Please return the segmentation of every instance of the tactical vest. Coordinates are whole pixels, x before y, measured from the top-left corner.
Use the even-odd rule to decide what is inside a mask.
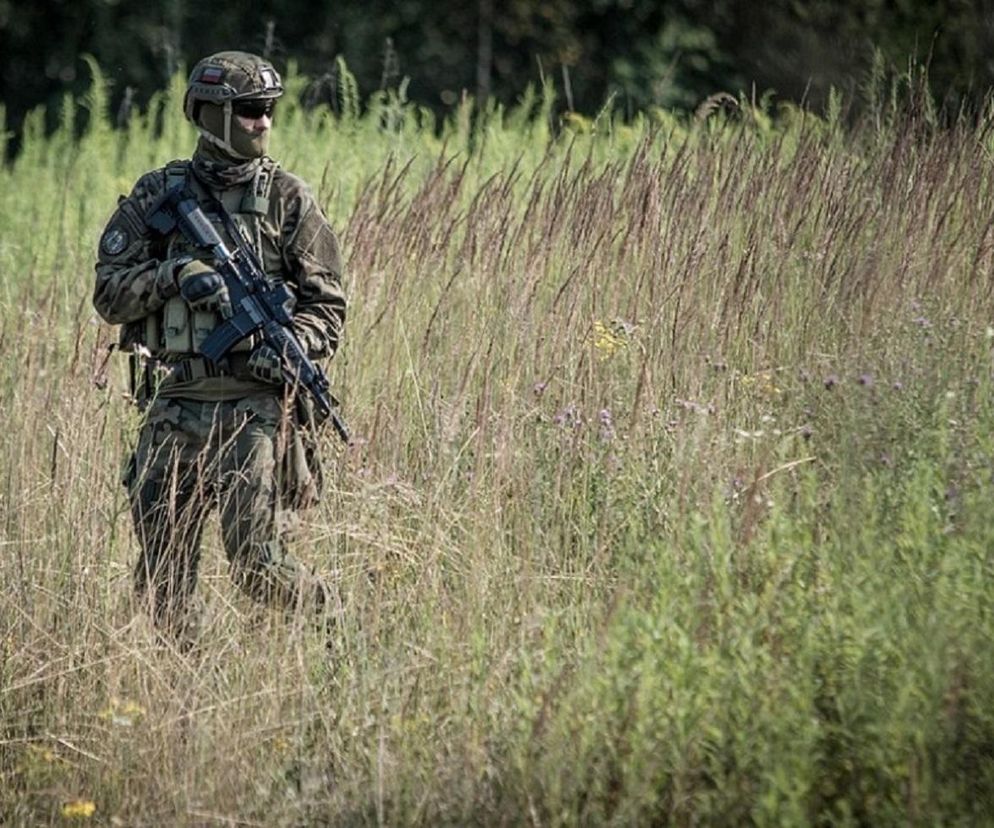
[[[218,211],[211,205],[215,197],[220,200],[265,267],[263,238],[267,235],[277,247],[279,230],[268,220],[270,193],[277,165],[271,159],[265,158],[256,177],[240,187],[236,186],[212,195],[192,173],[189,161],[172,161],[165,168],[165,186],[166,190],[187,184],[197,196],[202,208],[229,249],[236,249],[235,240],[231,238]],[[152,355],[172,361],[178,357],[196,354],[201,344],[222,321],[215,312],[193,311],[179,295],[166,301],[162,308],[145,318],[143,340]],[[162,259],[173,259],[186,255],[197,256],[198,251],[177,231],[166,240]],[[233,347],[232,352],[251,350],[252,343],[247,339]]]

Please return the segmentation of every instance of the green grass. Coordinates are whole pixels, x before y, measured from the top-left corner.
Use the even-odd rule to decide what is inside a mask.
[[[190,659],[157,646],[129,591],[135,546],[119,474],[139,421],[126,399],[123,358],[106,350],[116,335],[90,308],[95,244],[116,200],[144,170],[189,154],[196,136],[179,116],[180,80],[125,131],[110,131],[99,79],[86,104],[93,117],[77,141],[71,101],[63,129],[46,139],[35,116],[18,159],[0,172],[0,790],[0,822],[61,824],[66,804],[92,801],[99,824],[979,824],[994,809],[994,577],[994,438],[991,387],[994,200],[990,133],[983,125],[937,130],[915,110],[876,110],[854,124],[791,109],[772,114],[747,107],[694,121],[658,111],[624,124],[609,115],[551,124],[549,99],[530,97],[513,110],[461,108],[442,124],[394,95],[342,116],[282,108],[272,154],[312,184],[344,244],[350,310],[345,347],[329,369],[357,443],[346,451],[327,435],[328,494],[321,506],[300,516],[295,552],[337,582],[345,611],[340,650],[330,659],[312,631],[250,607],[228,584],[217,534],[209,533],[200,589],[205,605],[204,652]]]

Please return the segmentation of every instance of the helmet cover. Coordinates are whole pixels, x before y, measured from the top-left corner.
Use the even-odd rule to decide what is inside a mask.
[[[184,113],[191,122],[196,123],[196,105],[201,102],[221,104],[243,99],[267,99],[280,97],[284,91],[280,75],[269,61],[250,53],[238,51],[224,51],[205,57],[194,66],[189,77],[184,102]]]

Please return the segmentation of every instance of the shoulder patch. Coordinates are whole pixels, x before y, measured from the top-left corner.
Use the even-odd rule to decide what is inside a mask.
[[[129,235],[126,230],[116,225],[107,229],[101,238],[100,245],[101,251],[108,256],[115,256],[121,253],[127,246],[129,242]]]

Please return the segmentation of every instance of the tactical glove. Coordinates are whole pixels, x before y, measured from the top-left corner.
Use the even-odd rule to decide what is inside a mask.
[[[193,311],[201,311],[216,312],[226,319],[234,315],[228,290],[221,276],[202,260],[192,260],[181,267],[176,274],[176,278],[180,294]]]
[[[247,361],[247,366],[252,376],[263,382],[271,384],[283,384],[286,378],[282,368],[282,361],[280,355],[270,346],[264,343],[257,346],[250,354]]]

